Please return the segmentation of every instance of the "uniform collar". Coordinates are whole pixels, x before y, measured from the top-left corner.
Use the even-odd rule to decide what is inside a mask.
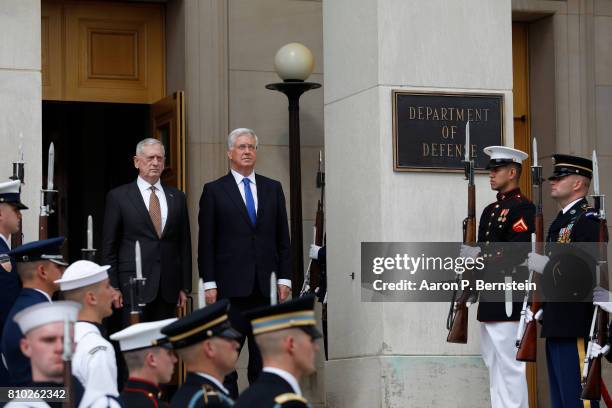
[[[93,329],[97,330],[100,335],[105,338],[107,337],[105,328],[102,324],[89,321],[82,320],[78,320],[77,323],[84,323],[88,325],[90,331],[91,330]]]
[[[35,288],[30,288],[40,293],[45,296],[45,298],[49,301],[47,302],[52,302],[52,300],[48,293],[45,292],[39,289]]]
[[[229,392],[219,380],[208,374],[201,372],[194,373],[204,378],[213,383],[213,384],[227,395],[231,394]]]
[[[142,379],[134,377],[130,377],[127,381],[124,390],[133,391],[140,391],[153,394],[154,396],[158,398],[161,391],[159,387],[153,383],[149,381]]]
[[[581,197],[576,200],[573,201],[566,206],[562,209],[563,214],[565,214],[571,209],[578,203],[585,198],[583,197]]]
[[[2,239],[6,244],[10,251],[11,247],[11,243],[9,239],[11,237],[9,236],[8,238],[4,236],[4,235],[0,233],[0,239]]]
[[[263,372],[267,372],[278,376],[285,380],[290,385],[296,395],[302,396],[301,389],[297,380],[292,374],[286,371],[279,368],[273,367],[263,367]]]
[[[505,193],[497,193],[497,200],[500,201],[513,197],[518,196],[522,195],[521,194],[520,188],[516,188]]]

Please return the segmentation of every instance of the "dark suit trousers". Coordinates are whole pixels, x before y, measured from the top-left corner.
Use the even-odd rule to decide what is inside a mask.
[[[230,298],[230,304],[229,317],[232,324],[240,333],[245,334],[239,341],[241,351],[247,338],[248,340],[249,358],[247,372],[247,377],[250,385],[256,381],[260,374],[263,367],[261,355],[253,337],[252,330],[250,323],[242,314],[256,308],[269,305],[269,298],[262,295],[256,283],[254,291],[250,297]],[[224,378],[224,385],[230,393],[231,397],[235,400],[238,396],[238,373],[235,370]]]

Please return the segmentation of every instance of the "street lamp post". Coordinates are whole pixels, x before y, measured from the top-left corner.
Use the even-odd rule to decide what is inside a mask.
[[[309,49],[298,43],[290,43],[280,48],[275,58],[275,67],[278,74],[283,80],[283,82],[268,84],[267,89],[279,91],[286,95],[288,99],[289,121],[290,182],[290,208],[291,230],[292,270],[292,290],[294,298],[299,295],[304,278],[303,263],[303,243],[302,210],[300,141],[299,102],[300,96],[309,90],[320,88],[322,84],[305,81],[312,72],[314,65],[314,60]]]

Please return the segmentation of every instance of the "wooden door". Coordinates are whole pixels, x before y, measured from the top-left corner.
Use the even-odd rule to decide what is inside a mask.
[[[531,152],[532,148],[530,130],[529,93],[529,59],[528,36],[528,24],[513,22],[512,29],[513,71],[513,98],[514,132],[514,147],[529,154],[528,160],[523,163],[523,169],[520,181],[520,188],[524,195],[531,198],[532,194],[531,187],[531,171],[530,166],[532,162]],[[537,369],[535,363],[527,363],[526,373],[529,392],[529,408],[537,408]]]
[[[125,103],[150,104],[165,95],[165,10],[163,4],[108,1],[41,0],[41,52],[42,100]]]
[[[186,144],[185,127],[184,91],[179,91],[152,104],[150,117],[152,137],[156,138],[162,142],[164,146],[166,156],[165,169],[162,175],[162,182],[168,185],[173,186],[185,192],[186,188],[186,155],[185,148]]]
[[[524,151],[530,155],[529,159],[523,164],[523,170],[520,182],[521,191],[530,198],[531,196],[531,179],[530,175],[531,155],[530,121],[529,102],[529,70],[528,35],[528,25],[525,23],[513,23],[512,28],[513,72],[513,98],[514,132],[514,148]]]

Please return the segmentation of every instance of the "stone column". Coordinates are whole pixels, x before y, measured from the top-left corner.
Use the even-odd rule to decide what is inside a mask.
[[[42,136],[41,75],[41,11],[40,0],[2,0],[0,7],[0,78],[0,142],[1,148],[0,181],[7,181],[12,174],[12,162],[17,159],[20,140],[19,134],[23,134],[23,148],[26,165],[26,183],[22,190],[22,201],[31,209],[23,211],[23,221],[24,243],[38,239],[38,218],[42,172]]]
[[[330,359],[326,366],[326,399],[329,407],[395,407],[418,406],[489,407],[488,374],[479,353],[479,327],[472,309],[468,345],[446,344],[445,320],[449,304],[363,303],[360,297],[360,243],[366,241],[461,241],[461,221],[466,215],[466,183],[458,173],[393,172],[391,93],[393,89],[444,92],[504,93],[504,136],[506,145],[513,145],[512,111],[511,0],[468,0],[460,2],[441,0],[334,0],[324,2],[325,139],[327,178],[327,214]],[[484,174],[476,177],[478,211],[495,199]]]

